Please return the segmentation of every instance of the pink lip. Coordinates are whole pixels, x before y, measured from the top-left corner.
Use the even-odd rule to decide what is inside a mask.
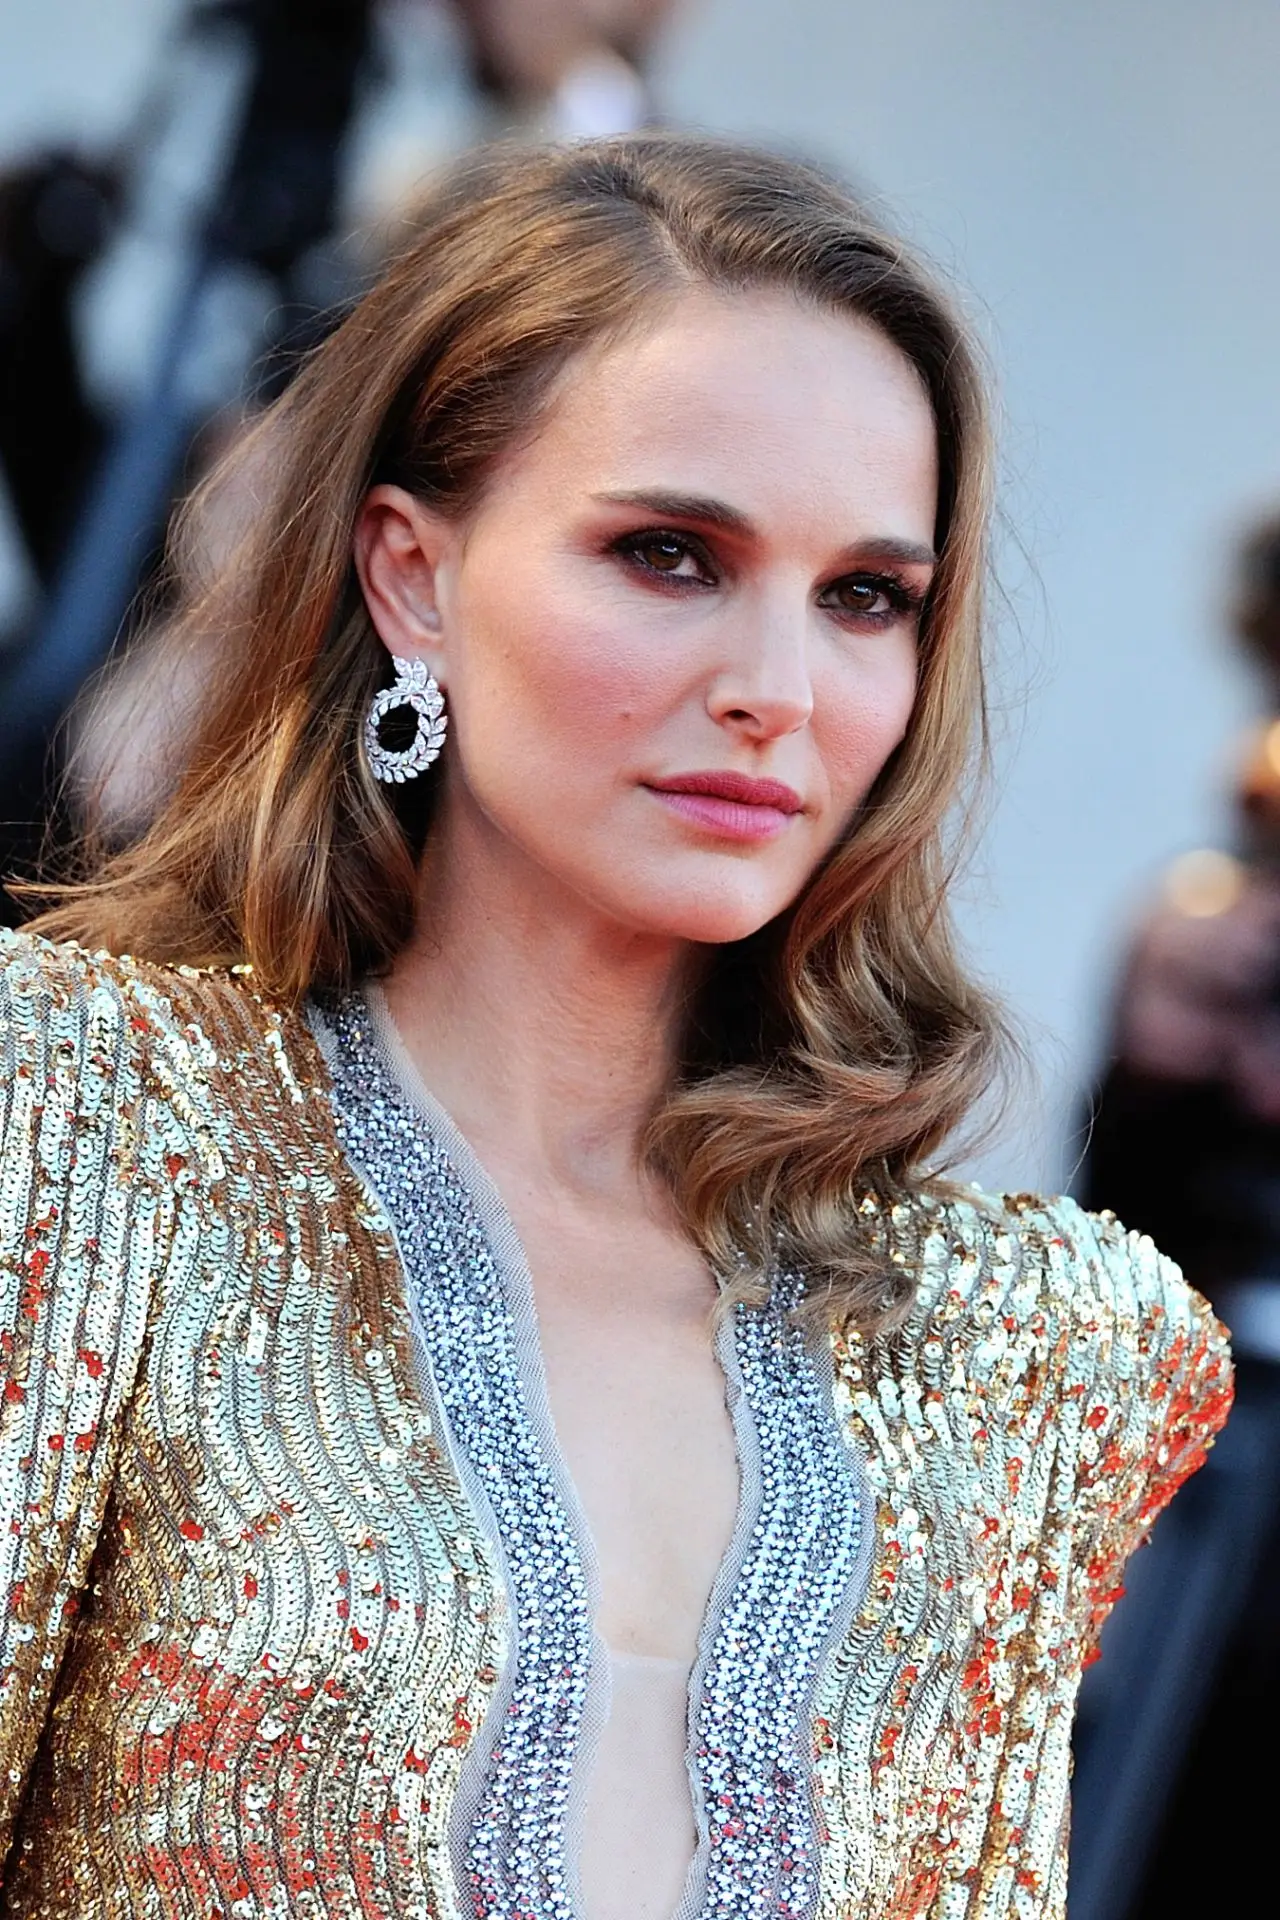
[[[690,821],[727,839],[750,841],[768,840],[784,830],[790,818],[803,809],[800,795],[783,783],[769,779],[756,779],[726,769],[688,773],[646,783],[661,800]]]

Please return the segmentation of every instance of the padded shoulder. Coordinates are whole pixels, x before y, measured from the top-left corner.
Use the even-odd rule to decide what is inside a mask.
[[[938,1315],[953,1324],[973,1314],[980,1322],[1023,1321],[1028,1314],[1065,1316],[1082,1336],[1110,1337],[1126,1324],[1144,1324],[1158,1345],[1217,1325],[1204,1299],[1186,1282],[1175,1262],[1161,1254],[1147,1235],[1129,1231],[1110,1213],[1089,1213],[1070,1197],[1029,1194],[989,1194],[973,1188],[939,1200],[921,1202],[911,1236],[918,1256],[919,1286],[914,1325]]]
[[[201,1155],[212,1132],[224,1133],[241,1121],[246,1137],[273,1125],[281,1101],[294,1110],[321,1103],[328,1076],[303,1012],[281,1004],[258,988],[251,968],[174,966],[45,940],[35,933],[0,931],[0,1054],[39,1052],[52,1035],[73,1079],[104,1042],[116,1061],[146,1075],[152,1096],[165,1098]]]
[[[974,1191],[923,1205],[916,1227],[920,1281],[914,1313],[884,1355],[888,1365],[911,1371],[929,1354],[945,1359],[963,1399],[980,1414],[982,1428],[1002,1432],[1025,1462],[1025,1440],[1034,1412],[1060,1461],[1074,1463],[1074,1503],[1087,1571],[1087,1641],[1093,1642],[1117,1593],[1122,1564],[1184,1480],[1198,1467],[1231,1408],[1232,1376],[1227,1332],[1175,1265],[1145,1235],[1127,1231],[1110,1213],[1090,1214],[1069,1198],[1022,1194],[993,1196]]]
[[[105,954],[92,954],[73,943],[54,943],[26,930],[0,929],[0,1013],[10,1034],[34,1029],[60,1013],[84,1009],[93,995],[104,991],[108,999],[119,997],[110,975],[120,965]]]
[[[0,1033],[9,1047],[20,1051],[40,1045],[57,1031],[55,1044],[63,1057],[91,1032],[98,1040],[110,1036],[114,1048],[140,1062],[158,1041],[183,1028],[182,1000],[191,983],[201,977],[196,970],[166,967],[100,951],[92,952],[71,942],[52,942],[31,931],[0,929]]]

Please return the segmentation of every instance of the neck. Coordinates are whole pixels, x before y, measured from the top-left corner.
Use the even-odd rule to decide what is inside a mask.
[[[698,970],[697,948],[611,925],[491,834],[455,830],[439,834],[423,867],[417,928],[387,984],[387,1000],[404,1043],[426,1081],[486,1163],[519,1166],[526,1178],[598,1196],[636,1187],[640,1133],[674,1066],[683,1010]]]

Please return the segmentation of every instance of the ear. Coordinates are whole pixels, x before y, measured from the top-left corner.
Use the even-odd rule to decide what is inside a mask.
[[[372,489],[362,504],[355,531],[354,559],[367,607],[376,631],[392,655],[408,659],[423,659],[440,685],[445,683],[444,624],[440,607],[441,563],[450,545],[450,526],[403,488],[383,484]]]

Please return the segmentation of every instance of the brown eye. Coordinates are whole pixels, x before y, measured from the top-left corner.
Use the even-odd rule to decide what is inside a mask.
[[[882,585],[866,581],[848,580],[840,583],[833,591],[835,602],[845,611],[862,614],[882,614],[890,611],[890,602]]]
[[[669,535],[650,536],[642,543],[631,550],[657,571],[676,572],[683,562],[690,557],[688,549],[684,543]]]
[[[876,624],[886,624],[904,616],[919,617],[923,603],[922,595],[906,583],[892,576],[853,575],[833,583],[822,596],[822,603],[838,612],[864,619]]]
[[[714,585],[716,571],[702,543],[676,531],[660,529],[647,529],[621,538],[613,543],[613,551],[621,555],[629,565],[641,573],[683,584]]]

